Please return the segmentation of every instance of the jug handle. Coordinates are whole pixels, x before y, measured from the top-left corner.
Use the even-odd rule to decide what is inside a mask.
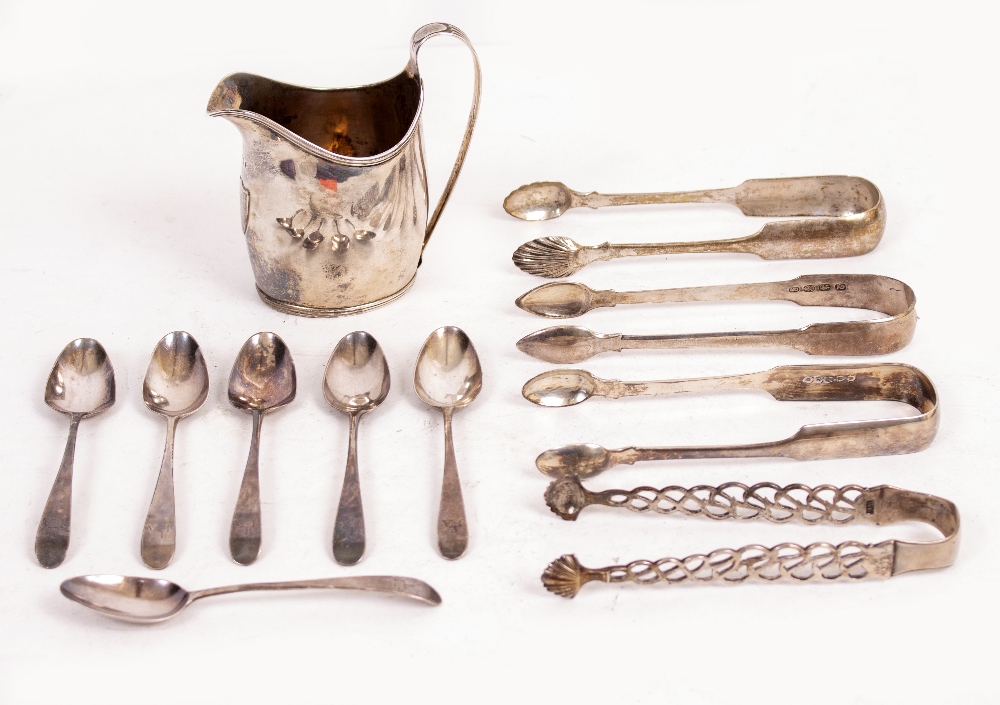
[[[414,76],[418,75],[418,66],[417,55],[420,48],[427,40],[435,36],[445,34],[456,37],[466,45],[472,54],[474,73],[474,95],[462,143],[450,175],[426,227],[421,254],[421,258],[442,211],[448,200],[463,165],[478,114],[481,90],[481,72],[477,55],[470,41],[463,31],[456,27],[445,23],[430,23],[418,29],[414,34],[411,41],[410,59],[405,71]]]

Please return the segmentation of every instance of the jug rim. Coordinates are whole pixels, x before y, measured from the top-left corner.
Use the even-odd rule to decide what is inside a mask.
[[[381,164],[394,158],[405,148],[418,128],[424,100],[424,87],[422,78],[418,73],[409,71],[409,66],[398,74],[387,79],[372,83],[336,88],[323,88],[289,83],[247,72],[237,72],[227,75],[218,82],[206,107],[207,114],[211,117],[239,117],[275,132],[304,151],[318,158],[346,166],[370,166]],[[250,77],[287,88],[324,93],[340,92],[374,87],[389,83],[402,76],[406,76],[417,81],[419,92],[418,102],[411,123],[399,141],[387,150],[367,157],[351,157],[327,150],[260,113],[245,108],[227,108],[212,110],[212,104],[216,102],[224,84],[231,79],[242,76]]]

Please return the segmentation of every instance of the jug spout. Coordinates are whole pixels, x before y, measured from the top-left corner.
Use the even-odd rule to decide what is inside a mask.
[[[249,125],[244,116],[246,112],[242,107],[245,89],[259,77],[248,74],[233,74],[223,79],[214,89],[206,107],[206,111],[209,116],[225,118],[239,129],[242,134]]]
[[[213,91],[206,108],[209,115],[217,115],[224,111],[241,109],[242,97],[238,79],[250,75],[246,74],[233,74],[220,81]]]
[[[362,87],[341,89],[319,89],[297,86],[246,73],[237,73],[226,77],[217,85],[207,105],[209,116],[238,117],[254,122],[320,158],[329,158],[333,155],[372,162],[384,161],[403,147],[417,127],[422,100],[422,89],[419,77],[405,71],[387,81]]]

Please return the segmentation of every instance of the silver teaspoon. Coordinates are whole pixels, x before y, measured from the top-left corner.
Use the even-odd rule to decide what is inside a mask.
[[[480,392],[482,384],[482,369],[474,346],[463,330],[453,326],[445,326],[436,330],[427,338],[418,356],[414,377],[414,385],[417,395],[427,404],[441,409],[444,417],[445,443],[444,477],[438,523],[438,546],[443,556],[448,559],[457,559],[463,555],[468,545],[468,530],[453,443],[451,421],[454,410],[469,405]]]
[[[350,415],[350,431],[348,455],[343,487],[338,507],[333,536],[333,556],[340,565],[354,565],[362,558],[366,545],[365,527],[359,480],[357,453],[357,434],[361,417],[381,404],[387,396],[390,388],[390,374],[382,348],[373,336],[363,330],[347,334],[337,345],[327,363],[323,386],[324,399],[334,408]]]
[[[209,379],[206,365],[198,344],[190,334],[184,331],[175,331],[164,336],[153,351],[146,373],[143,386],[143,400],[150,410],[165,417],[168,423],[164,451],[157,482],[143,529],[140,550],[143,562],[151,569],[164,569],[173,558],[176,544],[176,532],[173,469],[173,451],[175,431],[178,420],[195,412],[205,403],[209,389]]]
[[[55,568],[65,560],[70,538],[72,483],[76,439],[80,421],[101,412],[114,404],[116,387],[113,369],[106,352],[99,342],[91,338],[80,338],[69,343],[59,355],[49,375],[44,395],[45,402],[52,408],[70,416],[70,429],[63,457],[56,478],[49,495],[36,533],[35,552],[39,564],[46,568]]]
[[[419,579],[393,576],[350,577],[267,583],[257,583],[227,586],[196,591],[188,591],[174,583],[163,579],[114,575],[86,575],[65,580],[59,588],[65,597],[89,608],[109,616],[128,621],[144,623],[162,622],[175,616],[197,599],[218,595],[241,592],[269,590],[314,589],[318,588],[372,591],[408,597],[430,605],[440,605],[441,598],[434,588]]]
[[[240,350],[230,376],[228,391],[229,401],[237,408],[252,412],[253,428],[250,451],[231,526],[230,537],[230,549],[233,560],[242,565],[250,565],[258,557],[261,546],[261,511],[259,487],[259,448],[262,417],[267,412],[287,404],[294,400],[296,392],[296,374],[291,354],[280,337],[271,332],[261,332],[250,337]]]
[[[62,459],[35,535],[35,556],[43,568],[55,568],[64,561],[69,544],[69,532],[73,493],[73,458],[76,452],[76,433],[81,420],[100,413],[115,403],[115,372],[102,345],[92,338],[78,338],[63,349],[52,368],[45,386],[45,403],[57,411],[69,415],[69,436]]]

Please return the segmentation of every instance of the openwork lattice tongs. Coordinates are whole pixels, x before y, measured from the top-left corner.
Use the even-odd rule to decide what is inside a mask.
[[[857,321],[816,323],[792,330],[660,335],[599,334],[581,326],[554,326],[529,334],[517,342],[516,347],[528,355],[553,363],[576,363],[605,352],[618,352],[625,349],[736,348],[792,348],[814,355],[884,355],[905,347],[913,337],[917,319],[915,310],[916,298],[911,288],[899,280],[877,275],[842,274],[838,275],[806,275],[787,281],[632,292],[594,291],[581,284],[555,283],[536,288],[516,300],[519,307],[541,316],[564,318],[579,315],[595,307],[629,303],[759,300],[783,300],[806,306],[822,306],[866,309],[886,314],[887,318]]]
[[[510,215],[527,220],[545,220],[557,217],[570,208],[663,203],[727,203],[737,206],[746,216],[805,217],[809,219],[769,222],[752,235],[732,239],[652,244],[604,244],[593,246],[581,245],[566,237],[544,237],[525,243],[514,252],[513,261],[524,272],[550,278],[569,276],[591,262],[622,257],[714,252],[754,254],[764,259],[796,259],[844,257],[865,254],[875,248],[884,233],[886,214],[884,202],[877,187],[865,178],[847,176],[806,177],[750,180],[731,188],[670,193],[606,195],[576,192],[557,182],[542,182],[523,186],[511,193],[504,202],[504,207]]]
[[[547,590],[572,599],[584,583],[595,581],[611,583],[633,582],[639,584],[701,582],[717,581],[735,583],[750,579],[806,581],[816,577],[833,580],[845,577],[857,580],[871,577],[886,578],[905,572],[951,566],[957,555],[959,540],[959,515],[954,503],[941,498],[884,485],[871,488],[850,485],[840,488],[826,484],[812,488],[797,484],[784,487],[764,482],[749,487],[739,483],[685,488],[673,486],[657,490],[651,487],[593,493],[583,488],[578,479],[571,476],[552,482],[545,495],[549,506],[564,519],[575,520],[582,509],[591,504],[624,507],[634,511],[743,520],[763,519],[778,523],[794,520],[809,524],[827,523],[846,524],[851,522],[884,525],[914,520],[932,525],[944,538],[927,542],[888,540],[873,545],[850,540],[837,544],[818,542],[803,546],[791,542],[770,547],[754,544],[679,558],[665,558],[655,561],[639,560],[623,565],[592,569],[582,566],[573,555],[565,555],[550,563],[541,576]]]
[[[785,457],[801,460],[878,456],[912,453],[925,449],[935,437],[939,422],[936,390],[928,377],[916,368],[898,362],[869,365],[829,366],[825,365],[781,366],[760,372],[741,375],[635,383],[596,379],[583,371],[557,370],[541,375],[525,384],[525,397],[565,397],[569,388],[587,375],[592,383],[588,392],[614,396],[759,389],[782,401],[898,401],[913,406],[920,414],[886,419],[804,425],[791,437],[776,441],[743,445],[606,449],[593,443],[570,444],[548,450],[538,456],[535,463],[541,472],[553,478],[571,474],[586,478],[621,464],[632,464],[638,461],[708,458]]]

